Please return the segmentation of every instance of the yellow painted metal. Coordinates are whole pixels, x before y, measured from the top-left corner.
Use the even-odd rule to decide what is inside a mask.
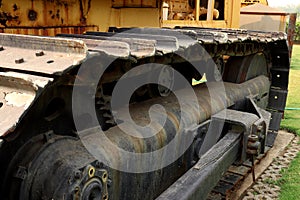
[[[226,28],[238,28],[239,26],[240,13],[241,1],[239,0],[224,0],[224,19],[212,20],[213,11],[214,10],[209,8],[208,9],[208,13],[211,13],[210,17],[207,17],[208,20],[198,20],[199,13],[200,13],[198,5],[201,5],[205,0],[195,0],[195,20],[170,20],[172,19],[162,21],[161,26],[162,27],[168,27],[172,28],[176,26],[184,26],[201,27],[205,27]],[[168,0],[168,2],[173,4],[179,1],[177,0]],[[211,2],[210,4],[212,8],[214,7],[213,4],[215,1],[210,0]],[[209,5],[208,0],[207,0],[206,1]],[[182,12],[188,12],[183,10]]]
[[[77,24],[78,25],[84,25],[85,23],[82,19],[87,16],[90,9],[87,4],[85,5],[84,1],[78,1],[74,0],[66,1],[51,1],[37,0],[33,1],[27,0],[2,0],[1,12],[7,19],[6,26],[30,26],[34,27],[51,26],[55,26],[59,25],[64,26]],[[78,12],[74,16],[74,10],[80,11],[80,6],[83,6],[82,12]],[[67,2],[67,6],[63,5]]]
[[[58,33],[81,33],[85,31],[94,30],[94,31],[98,30],[97,24],[88,23],[88,17],[91,10],[91,6],[88,1],[66,0],[49,1],[45,0],[33,0],[35,1],[27,0],[2,0],[0,10],[0,32],[23,34],[44,35],[54,35]]]
[[[160,23],[159,24],[160,13],[158,9],[150,8],[123,8],[121,9],[112,9],[112,17],[113,21],[111,21],[109,25],[112,27],[159,27]],[[109,27],[104,27],[107,28]]]
[[[216,0],[208,0],[208,6],[207,11],[208,9],[207,17],[207,21],[212,21],[213,19],[213,12],[215,1]]]
[[[208,27],[223,28],[227,28],[227,24],[226,21],[222,20],[217,20],[209,21],[203,20],[197,21],[179,20],[167,20],[163,21],[163,27],[168,27],[173,28],[177,26],[184,27],[184,26],[189,27],[203,27],[210,28]]]
[[[239,0],[237,1],[225,1],[225,9],[224,13],[225,17],[226,25],[227,28],[239,28],[240,16],[240,9],[241,1]]]
[[[200,0],[196,0],[196,9],[195,7],[196,11],[196,16],[200,16]],[[196,21],[199,21],[199,17],[196,17]]]
[[[0,32],[41,35],[54,35],[58,33],[81,33],[85,31],[107,31],[109,27],[169,27],[182,26],[205,27],[236,28],[239,26],[240,10],[241,0],[198,0],[194,0],[194,8],[191,7],[190,0],[104,0],[57,0],[53,1],[45,0],[2,0],[0,11]],[[176,10],[183,13],[185,17],[180,20],[162,20],[163,1],[169,5],[169,16],[172,10]],[[217,20],[212,20],[213,6],[214,2],[219,2],[224,1],[224,7],[221,8],[223,13],[221,18]],[[207,9],[208,20],[199,20],[202,10],[202,5],[206,2],[205,10]]]
[[[243,7],[255,4],[255,3],[259,3],[264,5],[268,5],[268,0],[241,0],[241,6]]]

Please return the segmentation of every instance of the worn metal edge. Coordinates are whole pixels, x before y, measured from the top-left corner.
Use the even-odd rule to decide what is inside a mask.
[[[4,137],[15,129],[20,121],[26,114],[27,112],[41,93],[42,89],[48,86],[53,80],[52,78],[49,78],[20,73],[12,72],[0,72],[0,80],[2,81],[6,81],[7,83],[11,82],[13,88],[18,84],[22,86],[24,86],[20,89],[26,91],[33,93],[34,93],[34,98],[24,106],[24,110],[20,115],[16,116],[18,118],[17,119],[11,127],[7,127],[7,130],[4,132],[0,132],[0,137]],[[0,109],[2,113],[5,107]],[[1,127],[2,126],[2,122],[0,122]]]
[[[88,49],[84,42],[81,40],[68,39],[64,38],[53,37],[37,36],[23,35],[13,34],[1,33],[0,36],[0,44],[4,49],[6,45],[7,46],[27,49],[42,50],[48,51],[61,52],[71,54],[87,54]]]
[[[230,165],[238,158],[239,152],[238,150],[240,146],[241,135],[237,133],[229,133],[209,150],[198,162],[198,163],[187,172],[172,185],[155,200],[163,200],[167,199],[174,200],[178,199],[182,200],[187,199],[205,199],[208,194],[218,182],[219,180]],[[203,163],[205,157],[211,157],[214,159],[209,163]],[[197,166],[203,166],[199,168]]]

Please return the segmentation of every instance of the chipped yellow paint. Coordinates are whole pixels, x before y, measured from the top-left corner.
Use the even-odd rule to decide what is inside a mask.
[[[55,35],[59,33],[82,33],[86,31],[108,31],[109,27],[169,27],[180,26],[209,27],[235,28],[239,27],[241,0],[224,0],[224,20],[204,20],[200,22],[191,21],[191,19],[179,20],[163,20],[163,1],[152,0],[144,1],[136,1],[141,3],[137,3],[126,1],[121,1],[103,0],[99,1],[95,0],[83,1],[84,0],[72,1],[64,1],[64,3],[57,1],[35,0],[37,1],[25,0],[2,0],[1,5],[0,14],[7,17],[0,22],[0,32],[24,34],[45,35]],[[187,0],[178,1],[172,0],[175,3],[174,6],[184,13],[190,8],[183,8],[182,5],[189,5]],[[170,7],[168,11],[170,15],[173,8]],[[202,1],[196,1],[200,3]],[[196,9],[200,7],[198,5]]]

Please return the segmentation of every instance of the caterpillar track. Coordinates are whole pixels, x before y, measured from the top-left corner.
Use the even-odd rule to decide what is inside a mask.
[[[278,131],[285,105],[287,94],[289,67],[289,53],[285,34],[276,32],[264,32],[233,29],[195,28],[162,29],[150,28],[138,28],[136,29],[114,29],[107,33],[97,32],[88,32],[84,34],[61,34],[55,37],[26,36],[5,34],[0,34],[0,83],[0,124],[1,136],[0,159],[3,163],[0,167],[0,196],[4,199],[192,199],[206,199],[211,191],[218,192],[213,194],[225,199],[228,192],[243,178],[241,174],[233,181],[229,179],[238,174],[231,169],[227,178],[221,178],[231,165],[240,166],[248,160],[254,160],[256,156],[263,156],[272,145]],[[205,83],[192,86],[192,79],[202,80],[205,76]],[[221,190],[215,188],[218,182],[226,188]],[[128,107],[131,115],[125,115]],[[154,105],[160,104],[163,108]]]

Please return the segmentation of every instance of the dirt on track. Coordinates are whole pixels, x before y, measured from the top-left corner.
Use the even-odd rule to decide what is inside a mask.
[[[276,139],[274,146],[256,167],[255,171],[257,178],[255,183],[253,183],[251,174],[246,177],[240,188],[234,193],[231,199],[254,200],[271,200],[278,199],[280,192],[280,187],[275,184],[278,179],[282,177],[281,171],[284,169],[289,167],[290,163],[296,156],[300,150],[299,138],[293,134],[285,131],[280,131]]]

